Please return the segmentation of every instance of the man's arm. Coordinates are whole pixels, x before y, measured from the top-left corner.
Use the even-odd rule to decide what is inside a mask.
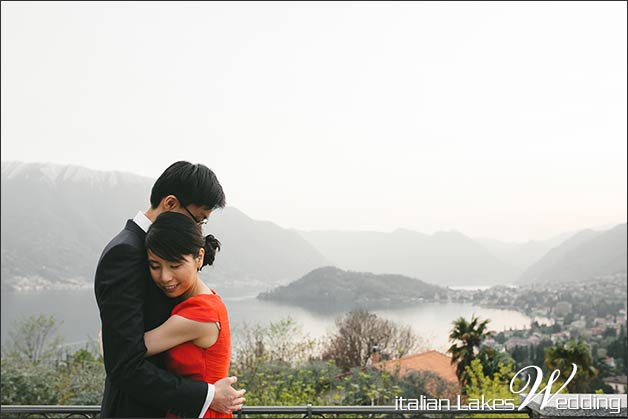
[[[205,403],[208,390],[208,383],[182,378],[161,369],[145,360],[144,329],[143,313],[144,307],[146,272],[143,252],[129,245],[121,244],[110,249],[101,259],[96,274],[96,295],[101,315],[105,369],[112,383],[132,397],[146,404],[183,413],[187,416],[197,416]]]

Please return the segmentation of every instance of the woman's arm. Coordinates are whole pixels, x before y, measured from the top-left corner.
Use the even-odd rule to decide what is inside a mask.
[[[147,357],[163,352],[185,342],[192,341],[201,338],[208,338],[215,343],[218,337],[218,328],[215,322],[201,322],[188,319],[178,315],[173,315],[164,323],[158,327],[149,331],[144,334],[144,340],[147,351],[145,355]]]

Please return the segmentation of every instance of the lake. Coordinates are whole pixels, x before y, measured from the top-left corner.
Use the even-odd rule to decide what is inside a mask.
[[[58,334],[67,344],[83,342],[95,338],[100,328],[100,321],[93,289],[55,290],[40,291],[2,291],[1,296],[1,340],[3,345],[8,341],[13,324],[19,319],[38,314],[53,315],[62,322]],[[531,319],[518,311],[485,308],[459,303],[422,303],[414,307],[406,307],[389,310],[373,310],[376,314],[391,320],[411,326],[415,332],[425,340],[428,348],[445,351],[448,346],[447,337],[453,321],[461,316],[469,318],[474,314],[484,319],[489,317],[491,330],[500,331],[511,328],[518,329],[529,327]],[[302,325],[304,331],[314,338],[318,338],[333,330],[334,320],[343,314],[324,314],[314,313],[301,308],[268,301],[257,300],[254,295],[237,297],[225,297],[223,300],[228,308],[233,334],[237,334],[238,325],[245,323],[253,324],[259,322],[265,324],[289,317]]]

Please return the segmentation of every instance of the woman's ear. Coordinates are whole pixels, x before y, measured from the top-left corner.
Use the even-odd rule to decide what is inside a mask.
[[[200,270],[203,266],[204,254],[205,256],[205,250],[202,248],[200,248],[199,251],[199,255],[196,259],[197,265],[197,269]]]

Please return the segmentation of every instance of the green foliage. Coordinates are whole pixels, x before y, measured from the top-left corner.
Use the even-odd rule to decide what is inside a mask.
[[[479,359],[474,359],[466,369],[468,379],[469,383],[466,385],[465,392],[469,399],[481,399],[483,396],[485,400],[498,399],[510,399],[514,405],[518,405],[521,401],[518,395],[511,393],[510,388],[511,381],[514,376],[513,363],[505,364],[500,363],[497,371],[492,374],[485,374],[483,366]],[[509,414],[501,416],[490,416],[493,417],[506,417],[510,418],[523,417],[528,417],[528,414]],[[519,388],[520,383],[517,378],[513,384],[515,389]],[[477,417],[484,417],[481,414]]]
[[[238,386],[247,389],[247,405],[295,405],[311,403],[316,404],[322,404],[322,396],[332,386],[339,371],[332,363],[310,363],[299,368],[292,368],[284,363],[260,362],[252,369],[232,372],[238,375]]]
[[[545,350],[545,363],[550,370],[559,369],[562,377],[568,378],[573,369],[572,363],[577,365],[577,371],[575,377],[568,385],[568,390],[572,393],[587,393],[591,392],[591,380],[599,373],[593,366],[593,361],[590,348],[584,341],[579,339],[570,341],[565,344],[560,344],[550,347]]]
[[[56,380],[57,382],[56,368],[52,365],[37,365],[31,362],[25,361],[18,358],[6,359],[3,357],[1,361],[1,376],[0,381],[1,405],[21,405],[28,404],[32,405],[45,404],[53,405],[58,404],[57,389]]]
[[[345,370],[332,359],[325,361],[316,356],[316,346],[313,341],[302,334],[299,326],[289,319],[266,326],[245,326],[240,329],[231,374],[238,376],[238,386],[247,389],[247,405],[302,405],[310,403],[317,405],[370,405],[393,404],[396,396],[414,397],[418,394],[437,396],[455,397],[456,387],[430,372],[415,372],[404,377],[381,369],[356,366]],[[354,313],[338,321],[353,319],[362,331],[367,330],[374,325],[362,320],[377,320],[376,316],[364,311],[358,316]],[[345,342],[359,342],[366,355],[370,353],[372,342],[368,340],[370,333],[363,333],[364,340],[351,340],[359,336],[345,336]],[[414,338],[406,336],[409,340],[399,339],[379,342],[391,343],[383,347],[393,351],[405,342],[415,342]],[[391,331],[390,323],[376,321],[376,332]],[[391,335],[399,337],[402,327]]]
[[[304,405],[310,403],[314,405],[392,405],[397,396],[414,397],[419,393],[429,397],[454,398],[456,392],[455,387],[441,378],[429,372],[414,372],[404,377],[376,368],[354,368],[345,374],[331,361],[326,362],[318,360],[309,362],[298,368],[293,368],[283,363],[266,362],[259,364],[255,370],[232,371],[233,375],[238,373],[238,386],[247,389],[247,405]]]
[[[403,377],[399,377],[403,397],[416,398],[416,395],[423,395],[428,398],[455,400],[460,392],[458,386],[451,382],[446,380],[432,372],[428,371],[412,371]]]
[[[515,404],[520,402],[510,391],[510,383],[514,375],[513,364],[504,364],[500,363],[497,371],[492,374],[485,374],[483,365],[479,359],[474,359],[469,366],[465,367],[470,383],[466,385],[466,395],[471,398],[481,398],[483,394],[486,399],[511,399],[515,398]],[[519,380],[517,379],[515,383],[515,388],[518,388]]]
[[[611,340],[608,346],[608,355],[621,360],[628,358],[628,341],[625,330],[623,324],[620,329],[619,333],[616,339]]]
[[[39,315],[29,317],[18,322],[9,333],[11,340],[3,352],[14,358],[20,358],[35,364],[44,361],[49,361],[57,352],[61,343],[61,338],[55,335],[60,325],[54,316]]]
[[[106,376],[103,362],[100,357],[96,358],[88,349],[81,349],[68,357],[66,362],[60,365],[58,369],[59,375],[59,384],[58,388],[59,400],[59,404],[76,405],[85,405],[100,404],[102,400],[102,394],[104,387],[105,376]]]
[[[500,372],[503,365],[508,365],[512,370],[514,362],[513,359],[506,354],[499,352],[493,348],[489,346],[482,346],[480,349],[476,359],[478,359],[482,365],[484,371],[487,376],[492,376],[495,374]]]
[[[76,404],[99,404],[102,399],[102,392],[104,388],[105,373],[103,361],[100,357],[96,358],[87,347],[68,354],[61,351],[61,340],[53,337],[57,324],[55,317],[37,316],[23,320],[11,334],[12,340],[2,352],[1,371],[1,404],[6,405]]]
[[[317,343],[314,339],[310,339],[308,335],[303,333],[301,325],[288,317],[277,322],[273,322],[266,326],[258,324],[252,325],[244,324],[232,331],[234,338],[234,366],[239,372],[250,369],[255,370],[258,365],[264,363],[284,363],[291,366],[299,366],[314,357],[317,347]]]
[[[465,318],[461,317],[453,322],[453,328],[449,335],[449,339],[452,343],[448,351],[452,356],[452,364],[456,363],[456,373],[463,388],[469,383],[469,377],[466,369],[476,357],[483,340],[487,337],[491,336],[492,332],[488,331],[489,318],[482,321],[477,317],[473,315],[471,321],[467,321]]]
[[[338,404],[347,405],[372,405],[393,404],[395,397],[402,395],[401,380],[397,377],[388,372],[373,368],[362,369],[358,368],[353,368],[350,373],[343,376],[342,383],[331,389],[335,398],[337,395]]]
[[[376,368],[353,368],[345,372],[332,361],[325,362],[316,356],[316,343],[301,332],[301,327],[289,318],[265,327],[257,326],[243,330],[231,373],[238,376],[238,387],[247,389],[247,405],[303,405],[309,403],[320,405],[372,405],[393,404],[396,396],[412,397],[421,394],[432,397],[452,397],[456,392],[454,386],[435,375],[428,372],[416,372],[403,376]],[[95,355],[94,348],[86,348],[67,353],[45,346],[36,353],[47,354],[35,357],[27,356],[15,350],[2,352],[1,385],[2,404],[13,404],[88,405],[101,403],[105,372],[102,358]],[[54,319],[47,321],[28,319],[29,324],[35,324],[44,329],[55,325]],[[44,336],[43,332],[35,327],[28,326],[17,330],[28,331],[34,336]]]

